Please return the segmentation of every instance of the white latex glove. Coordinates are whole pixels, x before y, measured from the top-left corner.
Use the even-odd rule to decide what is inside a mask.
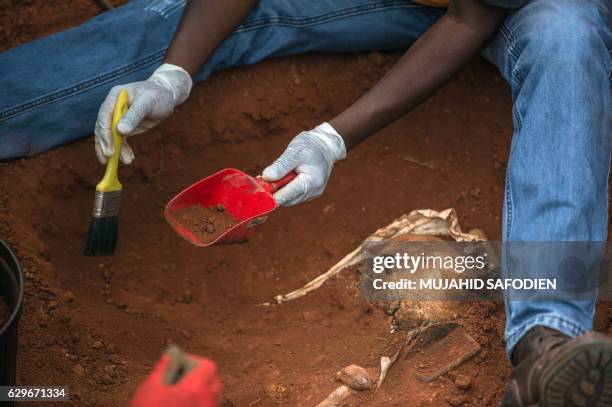
[[[301,133],[293,139],[280,157],[271,165],[264,169],[262,175],[265,180],[276,181],[287,175],[290,171],[295,170],[298,174],[294,180],[275,193],[274,198],[279,206],[290,206],[319,197],[324,191],[335,162],[346,157],[346,148],[343,139],[329,123],[324,123],[311,130]]]
[[[100,107],[95,127],[95,148],[98,159],[103,164],[107,162],[107,158],[114,154],[114,143],[111,132],[112,118],[115,103],[120,90],[126,90],[128,94],[130,107],[117,126],[118,131],[124,136],[120,157],[123,163],[130,164],[134,158],[134,154],[127,141],[127,137],[147,131],[169,116],[173,111],[175,107],[185,101],[189,95],[192,87],[192,80],[189,74],[183,69],[177,66],[169,64],[162,64],[147,80],[113,87]]]

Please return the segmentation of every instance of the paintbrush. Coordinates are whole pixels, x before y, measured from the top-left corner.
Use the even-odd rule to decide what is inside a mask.
[[[116,129],[118,123],[128,108],[128,93],[123,89],[119,94],[115,105],[112,120],[112,133],[115,149],[114,153],[108,160],[104,176],[96,187],[93,211],[84,252],[85,256],[102,256],[114,254],[118,236],[118,218],[122,186],[118,178],[118,167],[122,141],[122,137]]]

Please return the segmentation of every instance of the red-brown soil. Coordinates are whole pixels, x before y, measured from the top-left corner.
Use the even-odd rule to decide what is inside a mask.
[[[195,205],[188,206],[177,211],[175,215],[177,219],[203,243],[207,243],[211,242],[224,233],[237,223],[235,219],[230,216],[222,205],[210,208]]]
[[[369,89],[400,55],[374,53],[367,55],[310,55],[267,61],[256,66],[221,72],[195,88],[192,97],[168,120],[148,134],[134,137],[135,163],[120,170],[124,188],[120,218],[120,240],[114,257],[90,258],[81,255],[91,211],[94,187],[104,170],[96,163],[91,137],[32,158],[0,163],[0,235],[15,249],[26,275],[26,296],[21,324],[17,382],[26,385],[69,385],[74,405],[123,406],[168,343],[176,343],[189,352],[216,359],[224,385],[223,406],[314,406],[337,386],[333,374],[349,363],[376,369],[381,355],[392,355],[404,336],[390,333],[390,323],[379,305],[366,303],[360,296],[357,272],[345,271],[305,298],[279,306],[257,305],[299,287],[332,266],[373,231],[412,209],[456,207],[464,229],[480,227],[493,239],[499,239],[505,165],[512,131],[510,90],[493,67],[478,59],[429,101],[353,151],[347,159],[337,165],[323,198],[274,213],[254,239],[247,244],[198,248],[178,237],[162,218],[164,204],[187,185],[224,167],[237,167],[256,175],[277,156],[295,134],[330,118]],[[500,303],[466,303],[457,305],[456,320],[483,348],[467,363],[427,385],[415,379],[410,359],[399,358],[376,396],[367,393],[350,399],[350,406],[407,406],[446,405],[450,402],[480,406],[497,405],[510,371],[503,348],[504,306]],[[93,2],[82,0],[3,1],[0,18],[5,48],[76,23],[99,12]],[[596,327],[610,331],[607,305],[599,307]]]

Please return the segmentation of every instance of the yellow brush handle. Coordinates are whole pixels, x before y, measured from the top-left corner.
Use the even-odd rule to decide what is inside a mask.
[[[123,137],[117,130],[117,125],[125,113],[128,109],[128,94],[126,90],[121,90],[116,101],[112,119],[112,133],[115,149],[114,154],[109,158],[103,179],[96,185],[96,190],[100,192],[120,191],[122,186],[118,178],[118,167]]]

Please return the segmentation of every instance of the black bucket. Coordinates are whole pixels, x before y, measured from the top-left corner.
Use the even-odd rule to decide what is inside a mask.
[[[23,276],[18,262],[14,255],[7,245],[0,239],[0,295],[11,311],[10,316],[4,325],[0,325],[0,386],[15,386],[17,346],[18,325],[23,299],[24,281]]]

